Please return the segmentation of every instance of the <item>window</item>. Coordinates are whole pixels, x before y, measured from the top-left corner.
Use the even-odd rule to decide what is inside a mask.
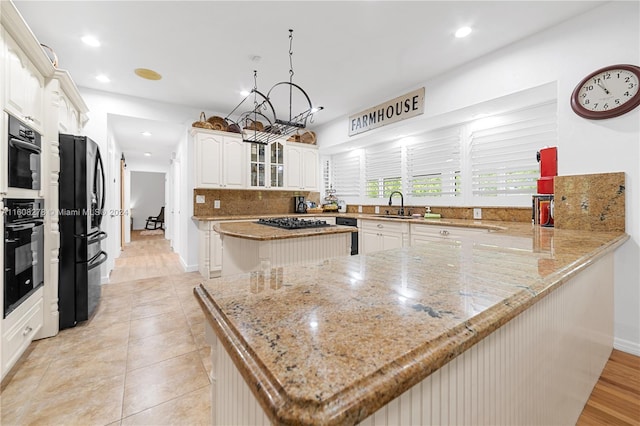
[[[413,197],[448,197],[461,195],[461,157],[460,153],[461,139],[461,131],[460,126],[426,133],[416,137],[416,141],[407,146],[407,170],[408,178],[407,193]]]
[[[331,156],[331,172],[333,187],[342,199],[349,197],[355,198],[360,196],[361,150],[353,150]]]
[[[369,148],[365,151],[366,195],[369,198],[388,198],[393,191],[402,191],[401,158],[401,145],[398,143],[390,145],[385,144],[382,148],[377,147]]]
[[[530,196],[536,192],[539,169],[535,153],[542,147],[557,145],[556,101],[504,114],[473,121],[470,139],[471,150],[470,154],[472,190],[474,196]]]

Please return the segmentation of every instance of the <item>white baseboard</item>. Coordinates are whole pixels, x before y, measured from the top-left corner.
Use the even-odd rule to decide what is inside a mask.
[[[183,258],[180,255],[179,257],[180,263],[183,268],[185,272],[194,272],[198,271],[199,266],[198,264],[192,265],[187,265]]]
[[[618,338],[615,338],[613,344],[614,348],[621,351],[632,354],[636,356],[640,356],[640,343],[630,341]]]

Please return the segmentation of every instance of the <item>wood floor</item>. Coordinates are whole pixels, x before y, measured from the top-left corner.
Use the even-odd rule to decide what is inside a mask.
[[[640,358],[614,349],[577,423],[578,426],[602,425],[640,425]]]

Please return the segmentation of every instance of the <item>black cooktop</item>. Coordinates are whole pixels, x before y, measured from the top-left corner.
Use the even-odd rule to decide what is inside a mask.
[[[280,218],[262,218],[256,223],[285,229],[295,229],[314,228],[325,227],[332,226],[323,220],[308,220],[296,218],[288,217],[284,217]]]

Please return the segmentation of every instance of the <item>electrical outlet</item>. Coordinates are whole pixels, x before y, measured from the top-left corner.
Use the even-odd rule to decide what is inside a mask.
[[[476,219],[482,219],[482,209],[480,208],[474,208],[473,211],[473,218]]]
[[[362,207],[360,204],[358,207],[358,213],[362,213]]]
[[[196,195],[196,203],[201,204],[205,203],[205,196],[203,195]]]
[[[380,213],[380,209],[379,206],[375,206],[375,213],[378,214]]]
[[[220,207],[220,200],[214,200],[214,209],[219,209]]]

